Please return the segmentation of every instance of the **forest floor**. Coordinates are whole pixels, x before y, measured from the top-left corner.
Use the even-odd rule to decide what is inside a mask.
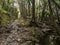
[[[19,27],[16,22],[15,20],[14,22],[10,24],[2,25],[0,27],[0,45],[27,45],[31,43],[30,38],[31,40],[30,36],[31,37],[29,34],[29,30],[32,30],[32,27],[25,28],[23,27]],[[25,40],[26,39],[28,40]]]
[[[31,32],[30,34],[31,30],[33,32],[32,30],[34,30],[34,27],[22,27],[18,24],[16,20],[13,22],[5,25],[1,25],[0,28],[0,45],[29,45],[33,42],[31,40],[33,39],[34,40],[32,36],[31,34],[30,36]],[[38,29],[38,35],[39,33],[41,30],[38,28],[36,27],[35,27],[37,31]],[[44,32],[46,29],[47,28],[43,28]],[[36,45],[38,45],[37,42]],[[46,27],[46,26],[45,25],[45,27]],[[39,32],[39,30],[40,30],[40,31]],[[42,33],[41,32],[41,34],[42,34]]]

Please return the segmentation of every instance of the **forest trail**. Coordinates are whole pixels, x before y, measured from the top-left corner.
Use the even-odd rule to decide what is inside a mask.
[[[25,39],[29,39],[30,38],[29,33],[30,32],[24,29],[25,28],[18,27],[17,22],[17,20],[16,20],[10,24],[9,23],[6,29],[5,28],[6,31],[4,33],[0,34],[0,45],[26,45],[30,43],[32,42],[28,40],[27,42]],[[3,30],[4,30],[4,29],[3,28]],[[11,30],[10,31],[10,29],[11,29]],[[6,36],[6,34],[7,34],[7,35]]]

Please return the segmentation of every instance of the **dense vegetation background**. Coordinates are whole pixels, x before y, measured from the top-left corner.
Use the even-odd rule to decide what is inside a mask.
[[[29,35],[32,37],[28,38],[24,38],[24,40],[25,40],[29,41],[27,40],[32,41],[30,44],[31,45],[60,45],[60,0],[0,0],[0,36],[2,34],[6,34],[6,32],[11,34],[8,35],[12,34],[10,33],[11,31],[12,29],[13,31],[12,27],[16,30],[17,30],[19,29],[16,29],[17,27],[18,25],[18,27],[29,31]],[[21,30],[20,28],[19,31],[20,30]]]

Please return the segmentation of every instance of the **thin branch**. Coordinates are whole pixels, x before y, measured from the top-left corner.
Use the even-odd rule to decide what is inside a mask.
[[[60,9],[60,6],[53,0],[52,0],[55,5]]]

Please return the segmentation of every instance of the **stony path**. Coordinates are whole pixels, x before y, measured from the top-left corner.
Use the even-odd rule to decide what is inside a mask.
[[[8,44],[9,45],[18,45],[24,43],[26,41],[22,38],[29,38],[28,32],[21,29],[19,31],[17,30],[12,31],[12,32],[8,37],[6,40],[6,45]],[[20,31],[21,30],[23,31]]]
[[[16,22],[18,21],[14,21],[11,25],[12,27],[10,28],[13,28],[10,33],[6,33],[0,36],[0,45],[26,45],[30,43],[32,41],[27,41],[23,39],[30,38],[29,33],[28,31],[23,29],[23,28],[18,27]],[[6,34],[7,34],[7,35],[6,36]],[[5,36],[5,37],[4,38],[4,36]]]

